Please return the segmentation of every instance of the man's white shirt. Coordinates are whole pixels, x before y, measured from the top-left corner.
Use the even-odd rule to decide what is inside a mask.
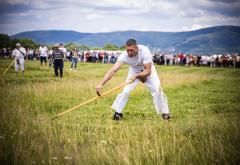
[[[20,69],[22,71],[24,71],[24,56],[26,55],[26,51],[24,47],[20,47],[19,49],[15,48],[12,53],[12,55],[15,59],[15,71],[18,71]],[[18,60],[19,62],[19,63],[17,62]]]
[[[126,51],[120,55],[119,56],[117,60],[118,61],[121,63],[126,64],[128,64],[131,69],[133,69],[133,71],[137,73],[138,72],[142,72],[140,71],[144,70],[144,64],[151,63],[152,63],[152,55],[148,48],[145,46],[141,45],[137,45],[138,47],[138,54],[136,56],[130,57],[128,56],[127,51]]]
[[[15,58],[16,59],[23,59],[24,61],[24,56],[26,55],[26,51],[24,47],[20,47],[22,48],[19,48],[19,50],[15,48],[12,53],[12,54]]]
[[[45,57],[49,56],[48,55],[48,49],[45,45],[44,47],[39,47],[40,56]]]

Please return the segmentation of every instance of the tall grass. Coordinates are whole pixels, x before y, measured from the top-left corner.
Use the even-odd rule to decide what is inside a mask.
[[[163,89],[167,95],[172,116],[172,120],[168,122],[163,121],[156,113],[153,105],[151,96],[142,83],[131,94],[129,102],[123,112],[124,116],[123,121],[117,122],[112,120],[112,111],[110,107],[118,92],[87,105],[54,121],[49,119],[56,114],[74,106],[95,96],[94,87],[101,79],[105,73],[112,65],[94,64],[80,64],[77,72],[68,71],[69,63],[65,63],[64,78],[53,78],[53,70],[39,68],[39,63],[30,61],[26,65],[26,80],[15,80],[14,70],[10,70],[5,78],[6,84],[0,87],[0,112],[1,116],[0,129],[0,154],[1,164],[235,164],[239,162],[240,148],[239,141],[240,101],[239,70],[229,69],[170,67],[156,67],[161,79]],[[105,86],[103,90],[108,90],[124,82],[128,68],[124,66],[121,71]],[[1,71],[7,65],[9,61],[0,61]]]

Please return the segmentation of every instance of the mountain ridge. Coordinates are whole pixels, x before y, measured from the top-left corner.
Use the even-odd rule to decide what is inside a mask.
[[[233,26],[218,26],[200,29],[192,31],[176,32],[145,31],[128,30],[126,31],[103,32],[97,33],[84,33],[71,30],[45,30],[29,31],[16,34],[11,36],[11,38],[29,38],[33,40],[38,43],[54,44],[55,43],[69,43],[71,42],[77,44],[90,46],[95,47],[102,47],[108,43],[114,44],[120,47],[120,46],[124,45],[127,39],[132,38],[136,39],[140,45],[141,44],[148,45],[151,50],[174,50],[174,52],[195,53],[201,54],[206,53],[225,53],[240,52],[240,26]]]

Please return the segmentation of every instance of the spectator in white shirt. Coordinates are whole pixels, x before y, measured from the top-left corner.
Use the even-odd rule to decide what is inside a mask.
[[[22,47],[20,43],[17,43],[16,46],[17,47],[13,50],[12,55],[15,59],[15,68],[16,74],[16,78],[17,80],[19,76],[18,75],[19,70],[21,70],[22,74],[22,79],[24,79],[24,58],[26,55],[26,51],[24,47]]]
[[[64,58],[65,62],[66,60],[66,55],[67,51],[63,44],[61,42],[59,45],[59,49],[63,52]]]
[[[39,48],[40,62],[41,68],[42,66],[43,60],[45,64],[45,68],[47,65],[47,59],[48,55],[49,51],[48,53],[48,48],[42,44],[41,45]]]

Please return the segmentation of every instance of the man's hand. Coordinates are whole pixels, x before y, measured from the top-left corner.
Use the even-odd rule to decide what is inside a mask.
[[[147,79],[147,77],[140,77],[142,78],[137,78],[143,83],[145,83]]]
[[[102,89],[103,85],[102,84],[98,84],[95,88],[96,90],[96,92],[100,92]]]
[[[144,77],[138,77],[138,75],[133,75],[135,76],[131,77],[129,81],[133,82],[137,79],[139,79],[142,83],[146,82],[147,78],[146,76]]]
[[[144,64],[144,70],[142,70],[139,74],[138,72],[135,76],[135,78],[140,80],[140,81],[144,83],[145,82],[147,81],[147,77],[151,75],[151,67],[152,63],[150,62],[151,63]]]

